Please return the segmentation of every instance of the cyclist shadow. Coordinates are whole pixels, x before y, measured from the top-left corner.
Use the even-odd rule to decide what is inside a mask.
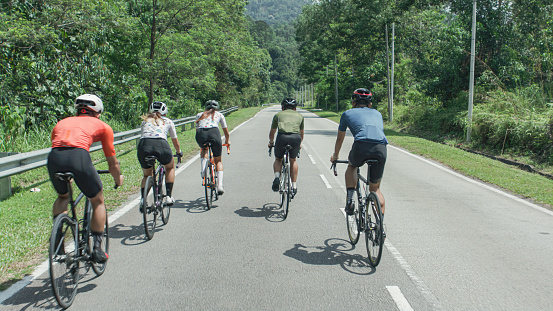
[[[266,203],[260,208],[250,208],[245,206],[235,211],[235,213],[242,217],[263,217],[267,220],[271,222],[280,222],[284,221],[282,210],[278,203]]]
[[[184,209],[189,213],[203,213],[208,211],[208,210],[206,206],[206,202],[204,197],[191,201],[185,202],[186,201],[177,200],[178,205],[175,205],[171,208],[175,208]],[[212,207],[211,206],[212,209],[217,207],[216,201],[214,201]]]
[[[295,244],[294,247],[284,252],[284,255],[310,265],[339,265],[345,270],[351,273],[359,275],[371,275],[376,271],[370,264],[367,258],[359,254],[351,254],[347,252],[354,250],[355,246],[348,241],[337,238],[331,238],[324,241],[324,246],[305,246],[301,244]]]
[[[143,224],[126,226],[122,224],[118,224],[109,228],[109,236],[110,240],[117,239],[121,240],[120,244],[127,246],[133,246],[141,244],[148,242],[145,232]],[[156,226],[156,232],[161,231],[161,228]]]
[[[46,276],[43,280],[38,279],[33,282],[5,301],[4,300],[3,305],[12,305],[17,306],[21,310],[33,309],[37,308],[44,309],[61,309],[53,295],[50,279]],[[95,284],[89,283],[98,277],[91,270],[87,271],[81,267],[81,276],[78,287],[78,293],[88,292],[93,290],[98,286]]]

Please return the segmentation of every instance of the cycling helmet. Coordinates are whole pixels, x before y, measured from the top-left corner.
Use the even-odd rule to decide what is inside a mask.
[[[149,113],[153,113],[158,112],[163,116],[164,116],[167,114],[168,110],[167,106],[165,103],[157,101],[158,102],[153,102],[149,107]]]
[[[104,109],[102,101],[98,96],[91,94],[83,94],[85,95],[78,96],[75,101],[74,105],[75,109],[84,108],[98,113],[102,113]]]
[[[213,108],[216,110],[218,110],[220,109],[220,105],[217,101],[213,100],[208,100],[205,104],[205,109],[207,110]]]
[[[370,103],[372,100],[372,92],[367,89],[363,88],[359,88],[355,90],[352,96],[352,100],[355,102],[360,101],[364,101],[368,103]]]
[[[281,103],[281,107],[284,108],[289,108],[293,109],[297,107],[298,104],[294,98],[285,98]]]

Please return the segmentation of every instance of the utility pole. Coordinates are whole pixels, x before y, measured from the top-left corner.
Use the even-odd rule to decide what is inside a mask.
[[[339,111],[338,91],[338,84],[337,73],[337,69],[336,52],[335,54],[334,64],[335,76],[335,91],[336,107],[336,111]]]
[[[470,75],[469,88],[468,118],[467,139],[467,142],[471,142],[472,122],[473,103],[474,93],[474,81],[475,59],[475,51],[476,29],[476,8],[477,0],[473,0],[472,28],[471,51]]]
[[[391,90],[390,71],[389,47],[388,36],[388,28],[386,23],[385,35],[386,39],[386,57],[387,77],[388,97],[388,110],[389,120],[391,121],[392,116],[391,95]]]
[[[391,84],[390,93],[391,93],[390,100],[389,122],[393,122],[394,99],[394,77],[395,57],[395,23],[393,23],[392,26],[392,47],[391,68]]]

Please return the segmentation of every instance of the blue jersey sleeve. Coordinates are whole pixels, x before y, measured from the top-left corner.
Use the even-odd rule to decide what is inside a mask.
[[[339,124],[338,130],[344,132],[347,130],[346,112],[345,112],[343,113],[342,113]]]

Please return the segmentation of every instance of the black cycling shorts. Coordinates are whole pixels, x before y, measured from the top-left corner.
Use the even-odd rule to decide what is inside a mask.
[[[68,184],[56,178],[53,174],[71,172],[74,174],[74,181],[78,188],[83,192],[86,197],[91,198],[97,195],[103,188],[101,180],[92,162],[88,151],[80,148],[66,147],[52,148],[47,161],[47,166],[51,182],[58,194],[64,194],[68,193]]]
[[[294,133],[278,133],[276,138],[274,150],[275,156],[277,158],[283,158],[285,151],[284,146],[289,145],[292,147],[289,152],[290,158],[295,159],[298,155],[300,148],[301,142],[301,138],[300,134]]]
[[[195,138],[199,146],[203,149],[207,148],[207,143],[211,141],[211,146],[213,154],[213,157],[220,157],[222,153],[222,146],[221,135],[218,127],[214,127],[212,128],[203,128],[197,129]]]
[[[171,162],[173,157],[171,149],[166,139],[161,138],[142,138],[139,142],[137,149],[137,156],[141,166],[144,170],[153,167],[147,163],[145,159],[148,156],[154,156],[158,159],[161,164],[166,165]]]
[[[382,144],[359,141],[355,141],[353,145],[348,158],[349,164],[355,167],[361,167],[366,160],[373,159],[378,160],[378,164],[372,165],[370,171],[370,176],[369,181],[372,183],[377,183],[381,181],[387,156],[387,152],[386,145]]]

